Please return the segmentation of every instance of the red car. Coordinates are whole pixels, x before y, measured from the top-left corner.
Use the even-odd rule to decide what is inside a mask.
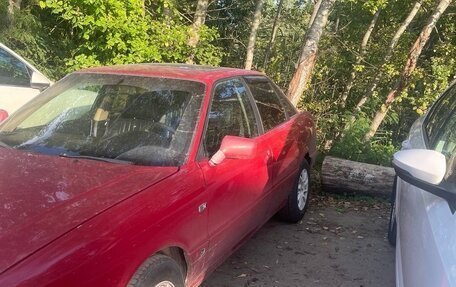
[[[302,218],[308,203],[309,187],[309,170],[316,155],[314,122],[308,113],[298,113],[276,86],[263,74],[244,70],[177,65],[138,64],[90,69],[70,74],[12,115],[0,127],[0,287],[19,286],[149,286],[162,287],[197,286],[221,263],[277,212],[287,221],[296,222]]]

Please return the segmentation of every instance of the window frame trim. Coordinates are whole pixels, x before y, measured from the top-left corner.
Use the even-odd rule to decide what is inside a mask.
[[[264,128],[261,115],[257,106],[254,98],[250,88],[248,85],[246,79],[245,81],[245,76],[240,76],[242,77],[239,77],[242,83],[246,89],[249,100],[254,112],[256,121],[257,122],[258,130],[259,135],[258,136],[262,135],[266,133]]]
[[[435,111],[438,107],[440,107],[441,103],[445,97],[447,92],[449,92],[452,88],[456,89],[456,80],[455,80],[441,93],[439,97],[431,107],[428,113],[426,114],[422,124],[422,130],[423,138],[425,145],[427,149],[433,149],[430,145],[430,140],[429,135],[427,130],[427,126],[429,122],[431,116],[434,115]]]
[[[291,118],[292,118],[298,115],[300,113],[296,110],[296,114],[291,117],[289,117],[285,109],[282,104],[281,100],[277,94],[276,87],[276,86],[267,76],[261,75],[244,75],[242,77],[249,92],[256,110],[257,110],[263,132],[262,134],[265,134],[272,131],[281,126],[289,122]],[[285,121],[284,121],[273,127],[269,130],[267,132],[264,128],[263,122],[257,105],[254,98],[253,94],[250,89],[245,78],[262,78],[266,80],[264,81],[270,83],[273,89],[280,104],[284,110],[283,109],[285,116]]]
[[[289,103],[293,108],[295,112],[295,114],[293,115],[288,115],[288,113],[286,109],[284,107],[284,110],[288,120],[296,116],[299,112],[298,110],[291,102],[287,97],[286,95],[271,79],[267,78],[271,83],[275,90],[278,97],[283,99],[285,101]]]

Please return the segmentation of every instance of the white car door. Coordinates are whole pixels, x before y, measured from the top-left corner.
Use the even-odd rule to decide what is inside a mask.
[[[398,178],[397,184],[396,205],[397,235],[396,256],[397,286],[412,286],[416,287],[441,286],[456,286],[456,217],[448,202],[444,199]],[[420,149],[426,148],[435,150],[445,155],[447,162],[447,174],[443,184],[447,190],[456,193],[456,174],[455,170],[456,144],[456,86],[454,85],[447,90],[433,107],[425,119],[420,121],[422,126],[411,128],[411,140],[419,127],[426,146],[421,146],[420,141],[410,140],[407,148]],[[425,160],[421,164],[426,165]]]
[[[32,78],[38,78],[45,84],[49,85],[51,82],[47,79],[21,58],[3,45],[0,45],[0,109],[4,110],[10,114],[14,112],[41,92],[39,88],[32,88]]]
[[[40,93],[40,91],[36,89],[33,89],[25,87],[14,86],[2,85],[0,83],[0,108],[6,111],[10,115]]]

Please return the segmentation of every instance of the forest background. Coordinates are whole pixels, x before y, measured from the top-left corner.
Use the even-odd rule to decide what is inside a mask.
[[[264,72],[281,87],[298,109],[310,111],[315,117],[318,129],[318,144],[322,152],[353,160],[390,166],[392,153],[399,148],[413,122],[426,111],[439,95],[456,78],[456,5],[449,0],[175,0],[0,0],[0,41],[30,61],[52,79],[57,80],[66,74],[84,67],[145,62],[187,63],[253,69]]]

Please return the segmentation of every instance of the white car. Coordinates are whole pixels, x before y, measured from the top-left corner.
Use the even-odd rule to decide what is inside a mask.
[[[393,163],[397,176],[394,189],[388,237],[391,243],[396,245],[396,286],[419,287],[456,286],[456,170],[456,83],[453,83],[434,104],[427,114],[415,122],[411,129],[408,140],[403,143],[403,149],[394,155]]]
[[[0,119],[14,112],[30,100],[36,96],[43,90],[50,86],[52,82],[36,69],[36,68],[10,49],[1,43],[0,44]]]

